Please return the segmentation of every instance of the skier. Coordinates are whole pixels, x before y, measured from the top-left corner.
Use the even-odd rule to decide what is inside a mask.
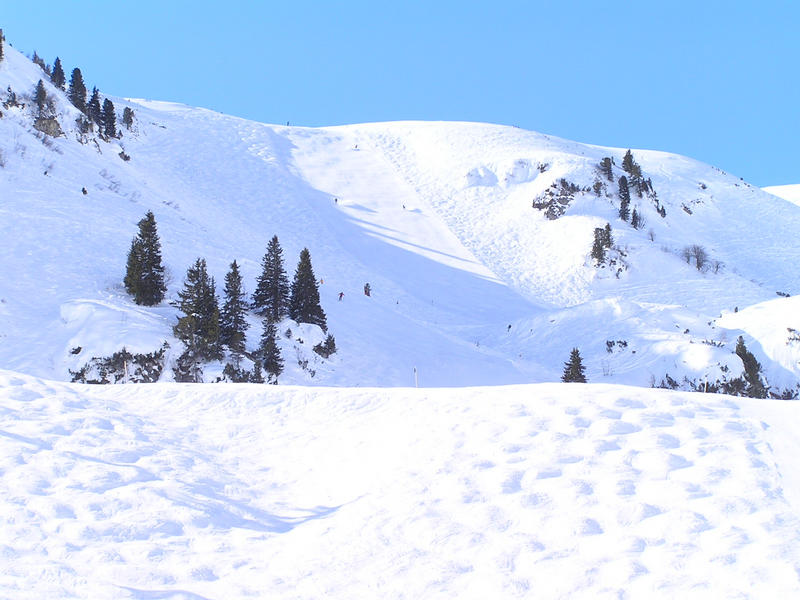
[[[339,301],[343,300],[344,294],[343,292],[340,292],[338,296]]]
[[[369,283],[367,281],[364,286],[364,294],[369,297],[371,294],[371,287]]]

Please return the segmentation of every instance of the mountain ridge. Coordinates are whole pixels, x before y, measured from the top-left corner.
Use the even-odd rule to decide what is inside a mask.
[[[732,176],[687,158],[656,151],[632,151],[667,214],[661,218],[651,198],[631,198],[648,223],[638,231],[618,218],[617,182],[604,180],[597,165],[604,156],[615,158],[614,181],[620,176],[623,150],[583,144],[506,126],[457,122],[396,122],[312,128],[262,124],[172,103],[111,99],[136,111],[135,126],[118,140],[77,142],[71,119],[77,114],[60,92],[51,89],[66,137],[36,139],[26,110],[7,110],[0,124],[5,129],[0,191],[8,199],[3,262],[14,275],[0,290],[5,351],[0,351],[0,366],[62,380],[89,358],[118,350],[153,351],[171,336],[176,311],[166,303],[152,310],[134,306],[121,289],[125,255],[137,222],[147,209],[155,212],[171,279],[167,298],[174,297],[185,269],[200,255],[218,282],[233,259],[239,261],[248,291],[252,290],[267,240],[277,233],[284,248],[289,274],[298,251],[307,245],[322,283],[319,291],[340,351],[329,361],[317,361],[316,377],[295,365],[314,356],[287,338],[281,342],[292,363],[285,381],[316,385],[410,385],[416,370],[423,385],[471,385],[556,380],[572,346],[582,349],[591,379],[645,385],[658,382],[668,373],[677,379],[711,380],[742,368],[731,344],[742,333],[776,388],[796,385],[800,352],[779,334],[792,326],[792,298],[774,302],[775,292],[794,293],[800,281],[790,266],[800,260],[800,249],[780,243],[800,222],[800,211]],[[0,87],[33,85],[42,71],[10,47],[0,72]],[[611,222],[619,264],[598,269],[590,257],[593,230]],[[575,187],[561,217],[551,221],[531,204],[559,193],[562,180]],[[719,318],[754,304],[785,307],[767,318],[769,327]],[[701,244],[721,266],[719,273],[701,273],[682,259],[681,253],[689,244]],[[248,345],[258,338],[258,322],[254,319]],[[367,281],[375,291],[368,299],[360,291]],[[610,353],[606,342],[627,342]]]

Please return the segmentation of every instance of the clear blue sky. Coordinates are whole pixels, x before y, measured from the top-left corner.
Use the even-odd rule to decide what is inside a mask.
[[[49,64],[59,55],[67,73],[80,66],[87,84],[111,95],[176,101],[264,122],[314,126],[406,119],[480,121],[513,125],[593,144],[672,151],[703,160],[760,186],[800,182],[800,1],[650,1],[638,2],[580,1],[341,1],[138,0],[134,2],[83,0],[79,2],[49,1],[3,3],[0,19],[8,41],[24,53],[38,52]]]

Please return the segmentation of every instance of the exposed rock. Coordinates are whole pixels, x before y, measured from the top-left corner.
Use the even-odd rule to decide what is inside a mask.
[[[58,137],[64,134],[57,119],[53,118],[38,117],[33,125],[35,129],[51,137]]]

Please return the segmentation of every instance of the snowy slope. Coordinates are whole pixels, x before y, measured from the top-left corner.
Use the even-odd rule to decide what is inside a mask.
[[[790,598],[800,594],[800,482],[796,468],[798,415],[795,403],[741,399],[616,386],[551,384],[492,388],[364,390],[217,384],[205,385],[79,386],[44,381],[0,371],[0,556],[0,598],[450,598]]]
[[[171,334],[177,311],[166,303],[152,310],[134,306],[121,287],[127,251],[138,221],[148,209],[155,213],[171,280],[167,297],[174,299],[187,267],[200,255],[207,259],[211,274],[221,283],[231,260],[239,261],[248,291],[253,290],[268,239],[279,235],[290,276],[301,248],[309,247],[328,321],[340,352],[324,362],[295,341],[281,340],[288,368],[282,382],[346,386],[413,385],[415,367],[424,386],[495,384],[556,380],[571,347],[580,347],[590,379],[646,385],[665,376],[715,379],[723,368],[741,369],[731,344],[742,333],[772,380],[791,387],[800,375],[794,351],[776,362],[746,322],[729,329],[714,321],[722,315],[797,290],[800,246],[785,243],[800,224],[800,209],[706,165],[678,156],[634,149],[634,156],[651,179],[668,216],[662,219],[648,201],[633,199],[648,224],[638,232],[616,217],[615,184],[600,196],[579,192],[562,218],[550,221],[530,204],[561,177],[585,189],[598,178],[597,162],[608,155],[621,165],[623,150],[589,146],[514,128],[471,123],[388,123],[312,129],[265,125],[171,103],[114,99],[119,114],[126,105],[136,112],[135,126],[116,143],[76,139],[75,110],[53,89],[65,137],[35,138],[29,110],[8,109],[0,120],[0,198],[3,278],[0,287],[0,367],[61,380],[92,357],[108,355],[124,346],[139,353],[157,349]],[[589,260],[593,230],[609,222],[628,267],[618,278]],[[43,73],[11,47],[0,67],[0,87],[30,92]],[[699,273],[679,257],[682,247],[701,243],[723,266],[719,273]],[[255,319],[247,337],[251,349],[259,339],[260,325]],[[608,353],[606,341],[625,341],[627,350]],[[315,376],[297,366],[305,357],[311,360]],[[365,281],[372,285],[372,298],[361,294]],[[126,163],[118,155],[123,148],[132,159]]]
[[[766,192],[794,203],[800,203],[800,185],[795,184],[793,185],[770,186],[761,188]]]

